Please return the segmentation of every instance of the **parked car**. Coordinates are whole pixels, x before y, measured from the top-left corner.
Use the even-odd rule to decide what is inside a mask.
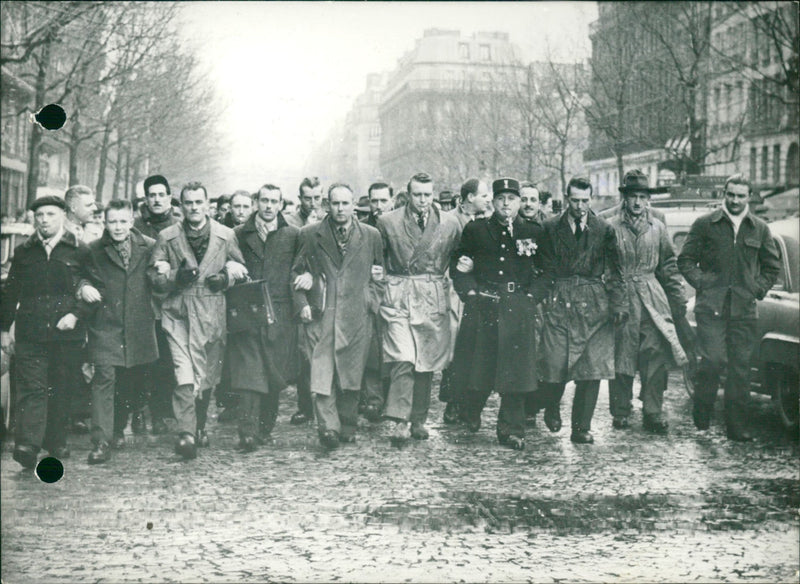
[[[797,436],[800,416],[800,395],[798,391],[800,356],[800,278],[798,274],[800,263],[800,220],[793,218],[770,223],[770,228],[781,256],[781,272],[775,285],[757,305],[758,315],[758,341],[751,358],[751,390],[772,397],[778,417],[785,428]],[[687,392],[693,397],[695,387],[694,378],[695,364],[691,363],[683,370]],[[694,297],[689,302],[687,316],[692,328],[697,327],[694,315]]]

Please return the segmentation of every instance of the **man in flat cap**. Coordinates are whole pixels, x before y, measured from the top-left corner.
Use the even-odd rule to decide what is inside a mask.
[[[481,413],[490,394],[495,390],[502,396],[496,431],[499,443],[521,451],[524,447],[525,421],[525,397],[537,389],[536,369],[537,343],[534,322],[535,308],[547,290],[537,278],[538,249],[543,235],[542,225],[525,222],[519,215],[520,201],[519,182],[511,178],[501,178],[492,183],[494,213],[488,218],[478,219],[465,225],[460,242],[451,259],[450,272],[456,290],[464,303],[464,312],[456,343],[451,383],[463,390],[461,406],[470,431],[478,432],[481,422]]]
[[[391,439],[398,445],[412,437],[419,440],[427,439],[429,434],[425,426],[429,408],[433,372],[442,370],[447,364],[450,352],[449,278],[446,273],[451,255],[460,237],[460,224],[451,214],[442,212],[433,205],[433,180],[427,173],[417,173],[408,181],[408,205],[383,215],[377,223],[383,239],[386,259],[386,290],[381,308],[384,359],[391,367],[391,382],[384,415],[396,422]]]
[[[627,429],[632,409],[632,391],[634,374],[639,371],[641,382],[640,398],[643,403],[643,426],[646,431],[661,434],[667,433],[668,424],[662,413],[663,394],[666,389],[669,364],[682,366],[688,362],[678,338],[672,314],[686,314],[686,300],[672,245],[664,223],[653,216],[649,207],[650,190],[647,176],[637,169],[625,173],[620,190],[623,202],[616,214],[608,218],[608,222],[615,229],[617,252],[623,275],[625,299],[629,318],[615,329],[615,379],[609,382],[609,403],[615,429]]]
[[[86,259],[87,247],[64,227],[66,206],[63,199],[52,196],[38,198],[33,204],[35,234],[15,249],[0,309],[0,323],[3,351],[16,354],[16,431],[13,458],[25,468],[35,468],[38,452],[43,448],[56,458],[63,459],[69,457],[70,452],[67,446],[67,431],[69,416],[69,382],[78,369],[74,366],[81,353],[86,331],[81,318],[85,313],[76,295],[81,266]],[[15,327],[15,340],[9,333],[12,323]]]
[[[174,417],[172,406],[172,391],[176,384],[169,345],[162,327],[161,314],[161,303],[164,298],[164,294],[153,294],[153,303],[156,319],[156,334],[159,356],[157,361],[148,367],[147,373],[152,433],[156,435],[165,433],[169,430],[166,421]],[[164,176],[156,174],[148,177],[144,180],[143,187],[145,195],[145,207],[142,211],[142,216],[136,219],[134,226],[141,234],[155,240],[161,231],[178,222],[172,212],[172,197],[169,183]],[[134,431],[140,422],[135,413],[132,425]]]
[[[572,409],[572,441],[581,444],[594,443],[590,430],[601,379],[614,379],[614,326],[622,324],[627,317],[622,275],[617,252],[615,231],[608,223],[591,212],[590,205],[593,189],[588,179],[573,177],[568,183],[565,195],[567,208],[561,215],[547,220],[543,225],[545,233],[539,252],[545,278],[552,282],[550,291],[545,301],[539,368],[540,389],[545,407],[544,422],[553,433],[561,430],[560,402],[567,382],[574,379],[576,386]]]

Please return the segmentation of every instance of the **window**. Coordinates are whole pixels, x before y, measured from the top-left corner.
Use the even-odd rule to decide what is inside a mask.
[[[463,43],[459,43],[459,56],[461,59],[468,60],[470,59],[470,48],[468,43]]]
[[[762,148],[761,173],[761,179],[764,183],[768,180],[768,176],[769,148],[765,144]]]
[[[482,61],[491,61],[491,56],[490,45],[486,44],[480,44],[480,57]]]
[[[781,152],[781,148],[780,144],[775,144],[773,147],[773,180],[775,184],[780,184],[780,172]]]
[[[375,123],[370,126],[369,137],[374,139],[375,138],[379,138],[380,136],[380,125],[379,123]]]
[[[750,180],[754,183],[757,179],[756,171],[757,167],[757,149],[753,146],[750,150]]]

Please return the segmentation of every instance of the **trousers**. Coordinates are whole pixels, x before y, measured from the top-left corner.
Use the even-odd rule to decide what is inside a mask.
[[[591,422],[598,397],[600,380],[582,380],[577,382],[572,406],[571,425],[573,431],[589,431],[591,427]],[[558,411],[560,407],[560,402],[565,389],[565,383],[540,382],[540,391],[546,404],[546,412]]]
[[[390,386],[384,416],[401,421],[410,421],[411,423],[422,424],[426,423],[430,403],[433,372],[419,372],[415,370],[412,362],[392,362],[390,369]]]
[[[314,393],[313,404],[318,423],[318,431],[320,435],[327,431],[335,431],[343,437],[349,438],[355,435],[358,421],[358,409],[359,389],[343,389],[339,382],[338,372],[334,371],[334,386],[329,395]]]
[[[195,437],[197,430],[204,430],[207,418],[207,414],[212,390],[208,389],[202,391],[199,397],[195,399],[192,384],[182,384],[175,387],[173,394],[173,409],[176,417],[178,434],[190,434]]]
[[[163,420],[174,417],[171,397],[176,384],[175,374],[173,368],[171,355],[167,338],[161,326],[161,320],[155,320],[155,327],[159,356],[158,360],[149,365],[146,372],[147,388],[149,393],[148,402],[152,420]]]
[[[270,434],[274,428],[277,419],[280,393],[278,390],[272,390],[267,394],[249,390],[239,390],[238,406],[239,422],[238,434],[240,438],[265,436]]]
[[[501,397],[501,402],[497,420],[496,430],[498,436],[512,436],[524,438],[525,434],[525,404],[528,393],[503,393]],[[467,417],[472,418],[479,418],[492,391],[480,391],[470,390],[463,392],[461,402],[467,410]]]
[[[139,410],[142,402],[143,381],[149,365],[145,365],[128,368],[109,365],[95,365],[95,370],[91,386],[92,393],[91,438],[94,444],[110,441],[114,433],[122,433],[127,425],[128,414]]]

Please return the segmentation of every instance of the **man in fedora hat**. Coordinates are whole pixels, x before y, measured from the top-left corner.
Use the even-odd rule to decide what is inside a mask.
[[[545,407],[544,422],[553,433],[561,429],[560,402],[567,381],[574,380],[576,385],[572,410],[572,442],[589,445],[594,442],[590,429],[601,379],[614,379],[614,324],[623,322],[627,317],[621,271],[617,252],[615,231],[605,220],[594,215],[590,208],[593,187],[586,178],[574,177],[568,183],[565,197],[567,209],[560,215],[544,222],[545,235],[539,251],[544,277],[553,283],[547,298],[541,338],[540,389]]]
[[[456,291],[464,302],[464,311],[456,342],[454,359],[450,369],[454,373],[451,383],[462,389],[461,408],[470,430],[477,431],[480,427],[482,409],[493,390],[502,396],[496,431],[499,443],[521,451],[524,447],[525,419],[525,396],[537,390],[536,364],[537,342],[534,323],[535,307],[547,291],[536,278],[535,266],[539,257],[537,253],[544,232],[540,224],[525,222],[519,215],[520,201],[519,182],[512,178],[500,178],[492,184],[494,213],[489,217],[470,222],[464,228],[459,245],[451,257],[450,272]]]
[[[67,432],[69,413],[70,386],[78,369],[74,364],[81,354],[85,336],[82,317],[86,310],[76,297],[76,289],[88,249],[73,233],[65,228],[66,202],[59,197],[45,196],[35,200],[31,207],[34,214],[35,234],[15,249],[0,308],[0,325],[2,329],[2,349],[9,354],[14,351],[16,359],[16,428],[13,458],[25,468],[30,469],[36,466],[38,452],[43,448],[56,458],[63,459],[71,455],[67,445]],[[15,339],[9,333],[12,323],[15,327]]]
[[[656,190],[649,187],[649,181],[647,176],[638,169],[634,169],[626,173],[623,177],[622,184],[619,188],[621,198],[619,203],[598,213],[598,215],[606,219],[613,217],[619,214],[623,205],[623,197],[625,190],[638,186],[651,194]],[[658,209],[650,207],[649,198],[647,203],[650,216],[660,221],[666,225],[666,219],[664,213]]]
[[[646,175],[637,169],[625,174],[620,190],[623,201],[616,214],[607,218],[615,231],[617,252],[622,271],[628,319],[615,329],[615,378],[609,383],[609,403],[615,429],[628,428],[631,411],[633,380],[635,373],[639,371],[641,382],[640,398],[643,403],[643,426],[648,432],[667,434],[668,425],[662,414],[663,394],[667,386],[668,368],[671,362],[681,366],[688,362],[679,340],[671,314],[686,315],[686,299],[678,271],[674,251],[664,223],[653,216],[649,207],[650,190]]]

